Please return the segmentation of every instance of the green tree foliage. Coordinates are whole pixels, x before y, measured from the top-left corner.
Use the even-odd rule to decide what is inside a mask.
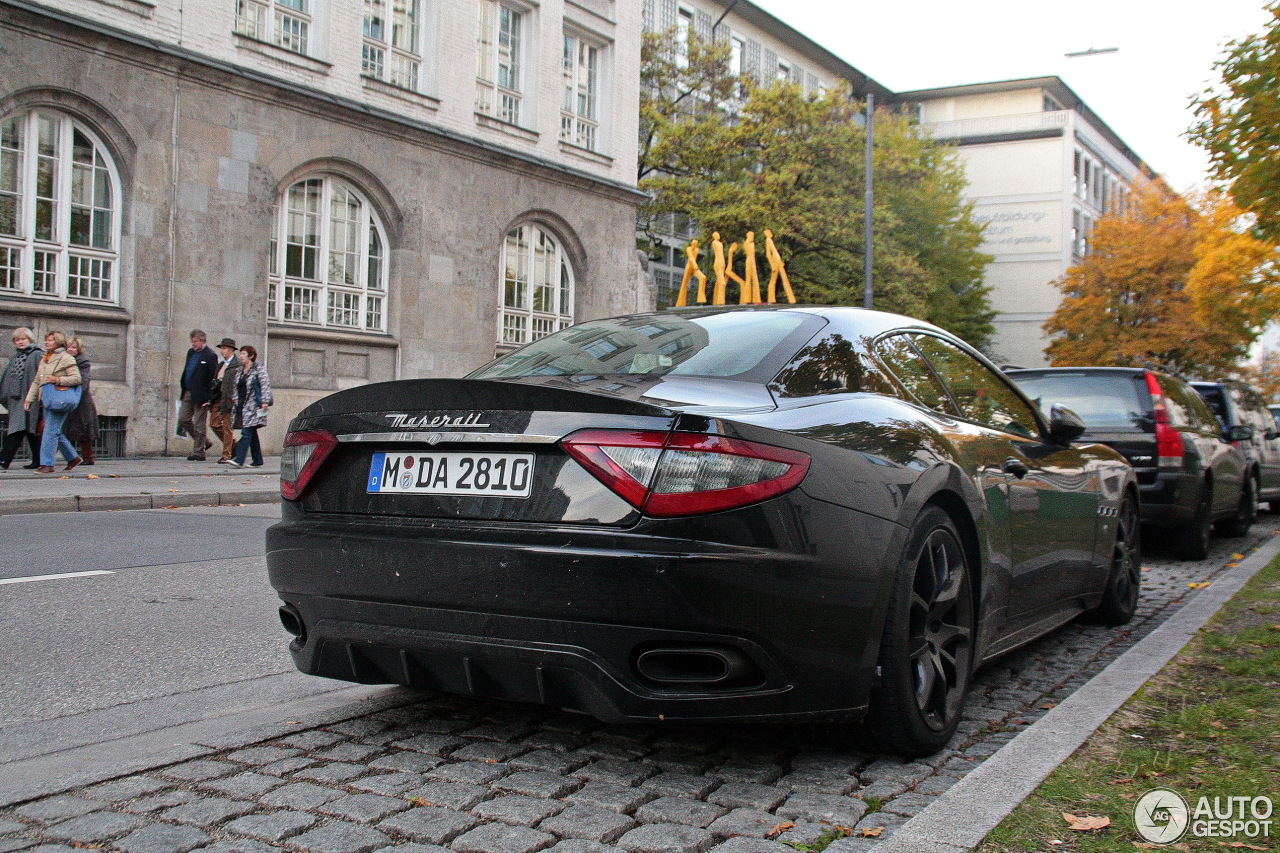
[[[1102,216],[1095,225],[1089,254],[1055,283],[1065,296],[1044,328],[1053,338],[1046,351],[1054,365],[1137,366],[1154,364],[1187,374],[1223,377],[1234,370],[1280,307],[1280,277],[1274,248],[1250,235],[1244,224],[1247,218],[1225,193],[1211,192],[1189,202],[1155,182],[1136,187],[1127,212]]]
[[[1263,32],[1228,44],[1226,56],[1215,65],[1221,75],[1222,88],[1208,91],[1193,102],[1199,119],[1190,130],[1190,138],[1209,152],[1214,176],[1229,183],[1237,204],[1256,215],[1256,233],[1274,243],[1280,243],[1280,3],[1272,3],[1267,10],[1272,18]]]
[[[716,230],[725,242],[740,241],[749,230],[772,229],[800,302],[855,305],[862,304],[865,134],[862,103],[852,99],[846,87],[810,94],[788,81],[762,87],[728,73],[728,47],[703,42],[690,33],[685,49],[670,35],[647,35],[644,49],[639,186],[653,196],[641,215],[649,227],[663,214],[684,214],[699,225],[704,250]],[[875,120],[874,307],[927,319],[982,347],[994,331],[983,270],[991,257],[978,251],[982,230],[962,196],[966,178],[947,148],[933,143],[900,115],[881,110]]]

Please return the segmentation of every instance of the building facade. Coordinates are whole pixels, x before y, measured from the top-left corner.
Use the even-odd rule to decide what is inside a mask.
[[[985,274],[996,316],[991,354],[998,362],[1029,366],[1047,365],[1044,349],[1048,342],[1043,326],[1060,303],[1062,293],[1051,284],[1088,253],[1093,223],[1105,212],[1123,208],[1134,180],[1152,173],[1132,150],[1057,77],[1047,77],[897,93],[897,99],[915,110],[922,127],[940,141],[954,144],[968,180],[967,196],[974,204],[975,218],[986,225],[982,250],[994,257]]]
[[[173,438],[178,380],[192,328],[254,346],[264,355],[277,395],[264,444],[278,449],[287,422],[301,407],[335,390],[373,381],[464,374],[505,350],[577,321],[651,308],[654,293],[634,250],[635,188],[641,8],[625,0],[65,0],[48,3],[0,0],[0,325],[64,330],[84,338],[94,367],[94,392],[100,414],[127,421],[127,453],[185,452],[188,442]]]

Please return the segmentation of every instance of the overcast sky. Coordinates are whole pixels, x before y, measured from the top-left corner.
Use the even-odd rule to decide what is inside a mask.
[[[1078,0],[1050,3],[1034,0],[753,0],[756,4],[892,90],[899,91],[1039,76],[1059,76],[1142,158],[1178,191],[1204,181],[1207,158],[1181,136],[1193,120],[1188,99],[1215,79],[1214,65],[1228,40],[1261,31],[1268,19],[1263,0]],[[1117,53],[1074,58],[1063,57],[1066,52],[1117,46]]]

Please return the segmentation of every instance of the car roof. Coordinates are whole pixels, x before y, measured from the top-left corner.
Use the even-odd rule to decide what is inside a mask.
[[[1003,371],[1007,374],[1052,373],[1101,373],[1124,374],[1136,374],[1148,372],[1146,368],[1130,367],[1101,367],[1086,366],[1082,367],[1054,367],[1032,368],[1011,368]]]
[[[895,313],[849,306],[766,304],[762,305],[730,305],[720,306],[700,305],[620,316],[609,319],[626,319],[647,316],[657,319],[676,316],[690,317],[703,316],[729,312],[801,313],[820,316],[846,330],[856,329],[859,334],[872,336],[892,330],[905,329],[930,331],[961,340],[951,333],[926,321]]]

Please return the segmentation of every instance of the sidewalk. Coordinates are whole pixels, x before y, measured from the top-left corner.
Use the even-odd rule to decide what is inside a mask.
[[[214,456],[207,462],[188,461],[181,457],[156,457],[98,461],[94,466],[81,466],[68,473],[39,474],[16,465],[8,470],[0,470],[0,514],[149,509],[181,506],[226,505],[279,501],[279,456],[268,456],[262,468],[239,468],[216,464]]]

